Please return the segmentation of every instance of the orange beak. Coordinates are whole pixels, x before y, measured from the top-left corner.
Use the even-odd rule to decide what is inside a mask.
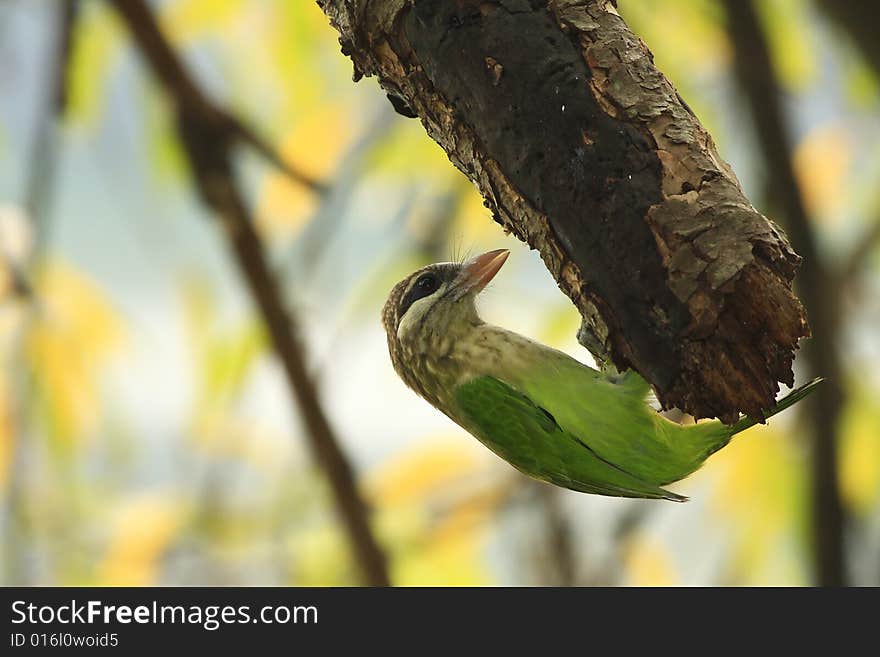
[[[506,248],[488,252],[476,257],[465,263],[458,279],[463,293],[471,292],[478,293],[494,278],[509,256],[509,252]]]

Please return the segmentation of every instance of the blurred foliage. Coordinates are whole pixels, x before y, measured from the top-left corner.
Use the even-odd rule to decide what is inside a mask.
[[[33,410],[36,419],[47,423],[47,434],[54,444],[69,447],[75,441],[92,437],[97,427],[96,409],[102,408],[101,381],[102,369],[113,352],[119,349],[123,334],[122,322],[100,289],[82,273],[67,265],[52,262],[42,270],[35,286],[41,291],[40,301],[24,342],[28,364],[33,380]]]
[[[803,452],[791,443],[791,438],[778,431],[775,427],[759,427],[735,439],[724,452],[724,459],[716,458],[704,474],[711,476],[713,470],[718,471],[714,502],[720,515],[734,519],[732,560],[729,566],[736,580],[746,584],[796,584],[804,578],[799,571],[808,557],[806,550],[807,478],[808,465]],[[760,503],[744,503],[749,498]]]
[[[848,186],[848,173],[852,167],[853,149],[849,133],[839,124],[831,124],[823,126],[818,126],[806,135],[797,146],[794,156],[795,170],[804,193],[806,206],[811,215],[820,218],[839,218],[846,207],[847,197],[840,192]]]
[[[803,0],[775,0],[771,2],[761,2],[756,4],[764,25],[778,76],[785,89],[790,92],[804,91],[816,80],[819,64],[813,44],[816,40],[813,23],[810,16],[811,6]]]
[[[880,496],[880,405],[875,394],[867,389],[860,383],[851,393],[850,400],[842,424],[843,443],[838,447],[841,451],[841,480],[843,500],[860,519],[876,513],[877,501]]]
[[[71,104],[62,138],[75,145],[58,187],[88,187],[85,200],[69,192],[54,213],[67,224],[34,277],[35,300],[0,300],[0,483],[3,493],[2,547],[6,583],[352,585],[357,573],[320,473],[308,463],[299,426],[258,318],[240,290],[200,248],[152,241],[157,224],[138,219],[136,208],[173,213],[183,236],[205,240],[204,233],[184,232],[200,213],[174,205],[190,186],[165,97],[147,76],[108,3],[86,2],[71,62]],[[163,27],[214,98],[235,108],[275,143],[285,160],[331,188],[320,197],[264,165],[242,158],[259,229],[277,257],[291,301],[310,322],[304,340],[323,356],[311,363],[325,402],[353,457],[396,583],[405,585],[540,583],[553,550],[522,549],[550,531],[531,485],[405,391],[390,369],[376,317],[391,285],[418,265],[508,243],[476,192],[417,123],[394,115],[373,80],[352,85],[350,63],[315,3],[261,0],[177,0],[158,3]],[[695,501],[677,508],[646,503],[643,521],[626,523],[627,502],[561,493],[579,582],[609,581],[631,585],[708,584],[801,584],[809,581],[808,467],[795,412],[739,437],[682,487]],[[840,256],[879,215],[878,78],[847,45],[829,42],[826,27],[807,0],[775,0],[758,4],[793,111],[794,159],[824,249]],[[627,0],[619,9],[721,145],[749,149],[731,103],[730,51],[720,8],[713,0]],[[842,430],[841,490],[864,542],[880,537],[880,393],[877,301],[863,295],[878,288],[878,260],[872,259],[865,284],[844,300],[850,390]],[[580,319],[537,260],[518,247],[500,295],[486,295],[491,318],[554,345],[570,348]],[[96,263],[119,247],[91,219],[105,197],[115,199],[113,222],[131,221],[134,249],[163,264],[149,275],[173,281],[162,301]],[[9,136],[31,129],[22,116],[0,112],[1,160],[19,157]],[[701,576],[692,565],[705,544],[717,552]],[[148,173],[147,180],[113,177],[117,169]],[[20,43],[24,59],[48,40]],[[80,233],[96,244],[85,258]],[[104,162],[97,186],[91,160]],[[33,3],[18,0],[19,12],[35,11]],[[754,166],[749,152],[736,171]]]
[[[434,439],[420,446],[417,451],[403,453],[371,475],[370,497],[382,511],[378,520],[385,543],[392,546],[393,580],[400,585],[472,585],[490,583],[480,558],[494,514],[510,493],[504,482],[495,482],[479,453],[474,449],[463,449],[459,441]]]
[[[298,120],[289,134],[282,139],[280,146],[281,156],[305,174],[316,180],[332,180],[340,158],[350,144],[352,136],[346,120],[347,113],[344,107],[324,107],[320,111]],[[287,239],[294,238],[305,222],[316,211],[319,200],[311,190],[293,181],[284,173],[276,172],[267,176],[261,193],[258,213],[261,229],[268,235],[277,239]]]
[[[627,575],[625,583],[632,586],[675,586],[681,582],[668,549],[662,544],[648,536],[637,534],[629,539],[622,547],[622,557],[625,571]]]
[[[89,34],[91,38],[77,38],[71,54],[69,70],[69,104],[67,112],[68,120],[72,123],[94,128],[101,114],[105,98],[104,89],[113,64],[118,58],[118,51],[125,42],[125,35],[113,15],[98,3],[82,3],[82,14],[79,19],[80,34]]]
[[[173,495],[154,493],[123,500],[111,514],[111,528],[105,553],[98,567],[97,584],[108,586],[141,586],[154,584],[158,579],[158,572],[163,556],[179,530],[184,517],[183,510]]]

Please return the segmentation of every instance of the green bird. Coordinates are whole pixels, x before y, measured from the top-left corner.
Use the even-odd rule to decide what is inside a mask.
[[[496,249],[464,263],[437,263],[418,270],[393,287],[382,315],[393,367],[409,387],[525,475],[576,491],[611,496],[687,501],[685,497],[662,488],[693,473],[735,435],[760,421],[746,416],[730,427],[716,420],[684,427],[661,416],[646,401],[651,386],[633,371],[615,377],[585,365],[566,354],[499,327],[481,321],[474,300],[501,268],[510,252]],[[791,392],[766,414],[768,418],[804,398],[822,379],[817,379]]]

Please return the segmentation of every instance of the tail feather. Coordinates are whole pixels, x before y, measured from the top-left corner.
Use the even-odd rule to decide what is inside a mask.
[[[763,419],[757,419],[750,416],[744,416],[735,424],[731,427],[732,431],[731,435],[738,433],[756,424],[761,423],[767,419],[788,408],[810,394],[825,378],[818,377],[795,389],[778,402],[774,407],[767,412]]]

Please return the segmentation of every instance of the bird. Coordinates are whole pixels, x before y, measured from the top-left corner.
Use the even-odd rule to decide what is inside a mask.
[[[789,393],[759,419],[744,415],[731,426],[714,419],[686,426],[667,419],[648,403],[650,384],[632,369],[621,373],[597,370],[560,351],[503,328],[482,321],[475,300],[506,262],[509,250],[493,250],[463,262],[436,263],[421,268],[394,285],[381,313],[393,368],[407,386],[523,474],[566,489],[605,496],[685,501],[689,498],[664,488],[694,473],[714,453],[728,444],[733,436],[795,404],[813,391],[822,379],[817,378]]]

